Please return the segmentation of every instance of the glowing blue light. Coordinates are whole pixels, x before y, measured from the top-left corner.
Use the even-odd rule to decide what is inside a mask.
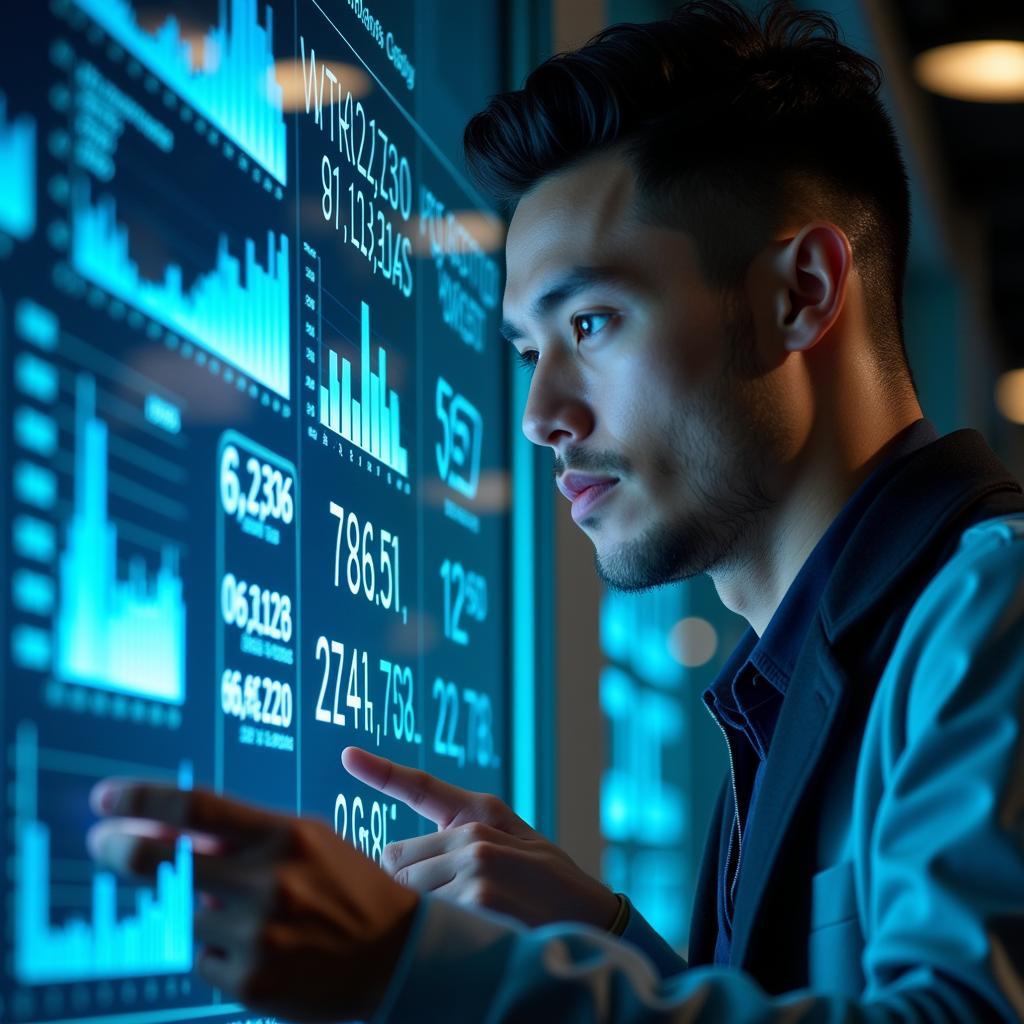
[[[625,672],[615,667],[606,667],[602,672],[600,684],[601,705],[611,728],[610,757],[601,785],[601,818],[603,835],[613,842],[637,842],[662,847],[679,843],[686,831],[686,800],[680,788],[665,780],[662,761],[665,749],[678,742],[684,726],[682,711],[676,702],[663,694],[643,688]]]
[[[647,593],[626,594],[609,591],[603,597],[601,606],[600,631],[602,649],[610,659],[633,670],[639,677],[655,685],[670,688],[680,684],[684,674],[683,668],[672,655],[669,640],[670,629],[680,617],[681,598],[678,588],[661,588]]]
[[[12,578],[12,596],[15,603],[19,608],[34,615],[45,616],[51,614],[55,601],[55,590],[52,578],[27,569],[17,569]]]
[[[46,415],[31,407],[26,406],[17,408],[14,415],[14,435],[17,442],[22,448],[44,458],[52,457],[57,449],[57,426],[52,417]]]
[[[59,331],[57,318],[53,312],[30,299],[23,299],[18,302],[15,312],[15,321],[18,332],[24,339],[47,351],[52,351],[57,345]]]
[[[36,125],[34,120],[26,115],[8,122],[6,96],[0,92],[0,229],[22,240],[27,238],[34,232],[36,220]]]
[[[12,629],[11,644],[11,653],[16,664],[27,670],[40,672],[49,670],[52,659],[52,646],[49,634],[42,630],[32,626],[21,624]]]
[[[22,557],[45,563],[52,561],[56,552],[56,531],[50,523],[28,516],[19,516],[13,523],[13,542],[16,553]]]
[[[49,510],[54,507],[57,496],[57,480],[55,474],[48,469],[29,462],[18,462],[14,468],[14,493],[22,502],[42,510]]]
[[[14,365],[14,377],[18,387],[24,394],[45,403],[53,402],[57,396],[59,383],[56,369],[50,364],[28,353],[23,353],[16,358]]]

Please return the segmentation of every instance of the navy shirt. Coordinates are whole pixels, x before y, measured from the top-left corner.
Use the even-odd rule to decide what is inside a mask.
[[[902,458],[939,437],[933,423],[923,417],[904,429],[893,440],[885,458],[851,496],[812,551],[785,594],[760,639],[750,626],[710,687],[703,694],[704,701],[722,729],[728,743],[738,813],[727,861],[718,867],[718,935],[714,962],[725,965],[730,962],[734,892],[748,826],[755,826],[754,814],[761,778],[774,730],[795,664],[830,575],[857,522]]]

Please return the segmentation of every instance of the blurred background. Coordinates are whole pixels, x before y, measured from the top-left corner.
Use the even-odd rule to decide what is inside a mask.
[[[844,41],[879,61],[885,74],[884,100],[896,124],[911,178],[913,230],[905,300],[907,345],[925,413],[943,434],[968,425],[980,431],[1013,472],[1024,475],[1024,24],[1024,3],[981,0],[836,0],[796,6],[825,11],[837,19]],[[699,700],[747,624],[722,607],[706,577],[640,597],[605,594],[594,575],[592,547],[560,502],[537,512],[537,543],[544,544],[544,524],[550,522],[556,573],[545,598],[543,577],[534,582],[556,625],[549,651],[539,640],[537,668],[541,704],[547,695],[557,772],[538,776],[540,819],[577,858],[615,888],[625,890],[666,938],[685,950],[692,890],[710,810],[726,765],[721,737]],[[667,0],[511,0],[509,73],[514,86],[539,58],[577,46],[609,23],[665,18],[675,5]],[[544,504],[551,488],[539,485],[536,498]]]

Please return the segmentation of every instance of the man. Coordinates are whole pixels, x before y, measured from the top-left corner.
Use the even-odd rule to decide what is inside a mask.
[[[374,1014],[378,1020],[855,1022],[1019,1020],[1024,1013],[1024,883],[1021,706],[1024,695],[1024,499],[1019,485],[971,429],[940,438],[922,414],[903,349],[900,302],[909,228],[906,176],[871,62],[840,44],[828,19],[774,4],[761,24],[724,0],[684,5],[670,22],[614,28],[580,51],[546,62],[519,91],[498,97],[467,128],[467,149],[478,176],[513,209],[507,244],[506,333],[534,374],[522,427],[533,442],[553,449],[557,479],[594,546],[598,573],[610,586],[634,591],[707,572],[725,603],[751,625],[705,697],[731,751],[698,884],[687,965],[630,908],[492,797],[466,792],[353,748],[343,755],[349,771],[437,822],[438,832],[390,846],[381,871],[319,823],[288,818],[214,796],[110,779],[95,790],[95,855],[117,869],[151,875],[181,829],[197,831],[196,887],[209,895],[196,920],[201,975],[257,1010],[308,1021]],[[148,820],[146,835],[123,818]]]

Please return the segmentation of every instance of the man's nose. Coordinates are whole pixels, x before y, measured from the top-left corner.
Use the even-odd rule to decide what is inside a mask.
[[[594,429],[594,419],[589,404],[583,400],[578,388],[552,367],[543,368],[539,361],[532,380],[522,419],[522,432],[534,444],[551,447],[557,450],[568,443],[573,444],[581,443]]]

